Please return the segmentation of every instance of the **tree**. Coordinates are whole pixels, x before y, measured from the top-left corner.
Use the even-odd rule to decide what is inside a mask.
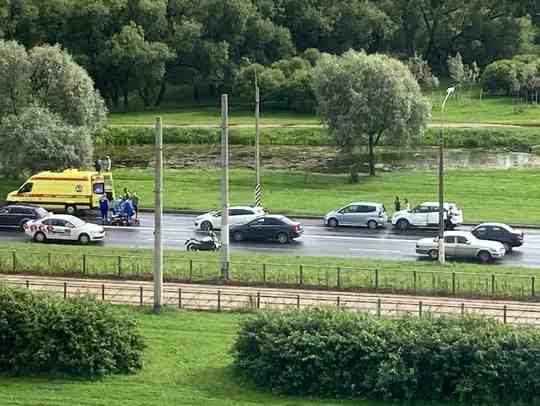
[[[368,55],[364,52],[358,52],[350,50],[341,56],[324,55],[314,69],[314,88],[321,118],[328,126],[342,152],[352,157],[355,148],[368,144],[370,175],[375,175],[375,159],[374,150],[383,138],[396,141],[407,142],[422,131],[429,116],[430,105],[422,95],[418,84],[407,67],[397,60],[387,56],[378,54]],[[351,165],[351,180],[357,180],[357,166]]]
[[[124,98],[124,109],[127,110],[129,102],[128,96],[131,91],[136,90],[144,103],[145,107],[150,105],[153,91],[160,84],[165,74],[165,64],[174,58],[174,54],[170,50],[166,44],[159,42],[150,42],[145,40],[145,34],[143,28],[132,22],[128,25],[124,26],[119,34],[114,35],[111,41],[110,50],[106,57],[111,65],[115,67],[116,72],[115,81],[122,91]]]
[[[448,69],[450,77],[457,86],[463,83],[465,79],[465,70],[462,58],[460,53],[458,52],[454,57],[450,56],[448,58]]]
[[[3,172],[8,177],[13,177],[26,172],[34,173],[41,170],[49,169],[64,169],[72,167],[81,167],[89,164],[92,156],[93,148],[90,130],[85,127],[76,127],[65,123],[60,116],[43,107],[31,106],[18,115],[13,114],[5,117],[0,121],[0,141],[3,146],[3,152],[0,164]]]
[[[20,108],[28,104],[29,88],[30,65],[25,48],[15,41],[0,41],[0,118],[5,114],[17,114]]]
[[[427,62],[422,57],[415,53],[414,56],[408,59],[406,64],[413,75],[419,84],[422,88],[431,89],[439,87],[439,79],[432,73],[431,68]]]
[[[16,42],[0,40],[0,96],[4,100],[0,105],[0,144],[4,146],[0,158],[0,170],[8,176],[16,176],[27,170],[33,171],[44,168],[59,169],[71,166],[80,166],[86,164],[92,157],[92,135],[103,127],[106,117],[106,111],[103,99],[95,89],[92,81],[85,70],[75,63],[70,55],[59,47],[46,45],[34,48],[28,52]]]

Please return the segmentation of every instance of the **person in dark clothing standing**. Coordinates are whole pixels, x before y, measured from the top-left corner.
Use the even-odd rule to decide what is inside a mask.
[[[106,196],[104,194],[100,200],[100,204],[99,204],[102,221],[103,223],[107,222],[108,218],[109,204],[109,202]]]
[[[399,199],[399,196],[396,196],[394,202],[395,211],[397,212],[401,210],[401,203]]]

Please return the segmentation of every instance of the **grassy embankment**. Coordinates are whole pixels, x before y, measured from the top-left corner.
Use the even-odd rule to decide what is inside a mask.
[[[361,177],[359,184],[349,184],[347,175],[323,174],[294,171],[263,170],[264,205],[274,213],[322,215],[331,209],[339,207],[351,201],[382,201],[390,212],[393,208],[392,203],[395,195],[408,199],[412,205],[437,200],[437,180],[435,171],[403,171],[388,173],[380,173],[375,177]],[[492,170],[447,170],[445,177],[445,193],[447,201],[455,202],[464,209],[465,222],[498,221],[510,223],[540,224],[540,206],[537,201],[540,194],[540,170],[532,169]],[[171,209],[192,209],[205,210],[219,207],[220,175],[218,169],[200,169],[184,170],[166,169],[164,177],[164,207]],[[114,172],[117,190],[127,187],[140,195],[143,207],[151,207],[153,200],[153,171],[149,169],[119,169]],[[232,169],[230,173],[230,204],[249,203],[253,201],[254,171],[247,169]],[[0,201],[10,191],[20,186],[20,182],[4,181],[0,183]]]
[[[502,263],[483,265],[473,262],[449,261],[444,270],[435,262],[426,259],[393,261],[345,257],[307,257],[273,254],[275,255],[235,252],[231,256],[230,279],[233,283],[298,287],[300,270],[302,264],[302,286],[336,289],[339,283],[339,288],[389,292],[439,295],[512,297],[517,298],[530,298],[533,282],[531,277],[540,278],[540,269],[506,266]],[[152,251],[148,249],[138,249],[91,246],[77,248],[75,253],[72,244],[32,244],[16,243],[4,243],[0,252],[0,272],[11,273],[13,264],[12,251],[16,252],[16,272],[56,276],[80,276],[94,278],[152,279]],[[190,253],[185,251],[169,250],[165,252],[164,279],[170,281],[191,281],[195,283],[214,283],[220,279],[219,255],[211,253]],[[82,267],[83,262],[85,266],[84,274]]]
[[[240,321],[248,316],[242,314],[206,313],[166,310],[159,316],[153,315],[149,311],[129,308],[128,312],[136,319],[148,345],[144,358],[144,366],[139,374],[128,376],[112,376],[95,381],[44,376],[30,377],[14,377],[0,376],[0,405],[5,406],[54,406],[67,405],[122,406],[126,405],[135,406],[151,405],[160,406],[176,405],[205,406],[251,406],[256,405],[283,406],[334,405],[385,406],[389,403],[357,400],[318,399],[306,397],[283,396],[257,390],[251,382],[233,369],[230,350]]]
[[[447,105],[445,120],[450,123],[489,123],[533,125],[540,125],[540,107],[532,105],[516,105],[512,98],[502,97],[485,97],[480,101],[478,93],[474,91],[474,96],[465,96],[461,94],[451,98]],[[153,124],[157,115],[161,115],[166,125],[201,125],[218,124],[220,119],[219,101],[217,97],[215,103],[209,102],[200,105],[188,104],[169,104],[158,108],[129,112],[120,112],[112,113],[109,118],[109,123],[114,125],[133,124]],[[263,103],[261,119],[261,123],[265,125],[315,125],[320,124],[319,118],[314,114],[300,114],[284,111],[265,109]],[[244,104],[236,106],[233,98],[230,110],[229,125],[254,125],[253,112]],[[431,121],[437,123],[440,119],[440,110],[441,92],[435,92],[427,95],[434,106]]]
[[[349,184],[347,175],[317,174],[307,174],[301,171],[275,171],[263,170],[264,204],[274,213],[322,215],[331,209],[339,207],[351,201],[381,201],[393,212],[392,202],[396,194],[409,200],[412,205],[437,200],[437,180],[435,171],[404,171],[380,174],[375,177],[363,177],[358,184]],[[540,194],[540,171],[536,169],[516,169],[512,170],[447,170],[445,180],[446,201],[455,202],[464,209],[465,222],[495,221],[540,224],[540,206],[537,201]],[[168,208],[197,209],[207,210],[219,206],[220,174],[217,169],[176,170],[168,169],[164,177],[165,187],[164,206]],[[142,199],[143,208],[152,206],[153,171],[149,169],[122,169],[115,172],[116,187],[127,187],[138,192]],[[230,200],[232,204],[253,202],[254,171],[246,169],[232,169],[230,173]]]

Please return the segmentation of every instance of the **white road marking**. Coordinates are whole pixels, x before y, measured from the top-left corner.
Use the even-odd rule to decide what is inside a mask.
[[[350,251],[359,251],[374,252],[389,253],[398,254],[402,254],[402,251],[394,250],[377,249],[361,248],[351,248]]]
[[[335,236],[313,235],[303,235],[302,238],[328,239],[347,240],[354,240],[375,241],[398,242],[408,242],[410,243],[415,242],[420,238],[412,240],[404,239],[379,238],[360,237],[346,236]]]

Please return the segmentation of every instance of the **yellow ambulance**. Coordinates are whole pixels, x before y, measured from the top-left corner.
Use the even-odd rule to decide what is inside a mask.
[[[78,210],[99,208],[99,201],[103,194],[107,194],[109,200],[114,199],[114,191],[112,181],[112,173],[108,172],[102,173],[91,171],[80,171],[76,169],[68,169],[61,172],[45,171],[32,176],[16,191],[9,193],[6,200],[10,202],[36,204],[48,208],[54,209],[63,208],[67,214],[75,214]]]

